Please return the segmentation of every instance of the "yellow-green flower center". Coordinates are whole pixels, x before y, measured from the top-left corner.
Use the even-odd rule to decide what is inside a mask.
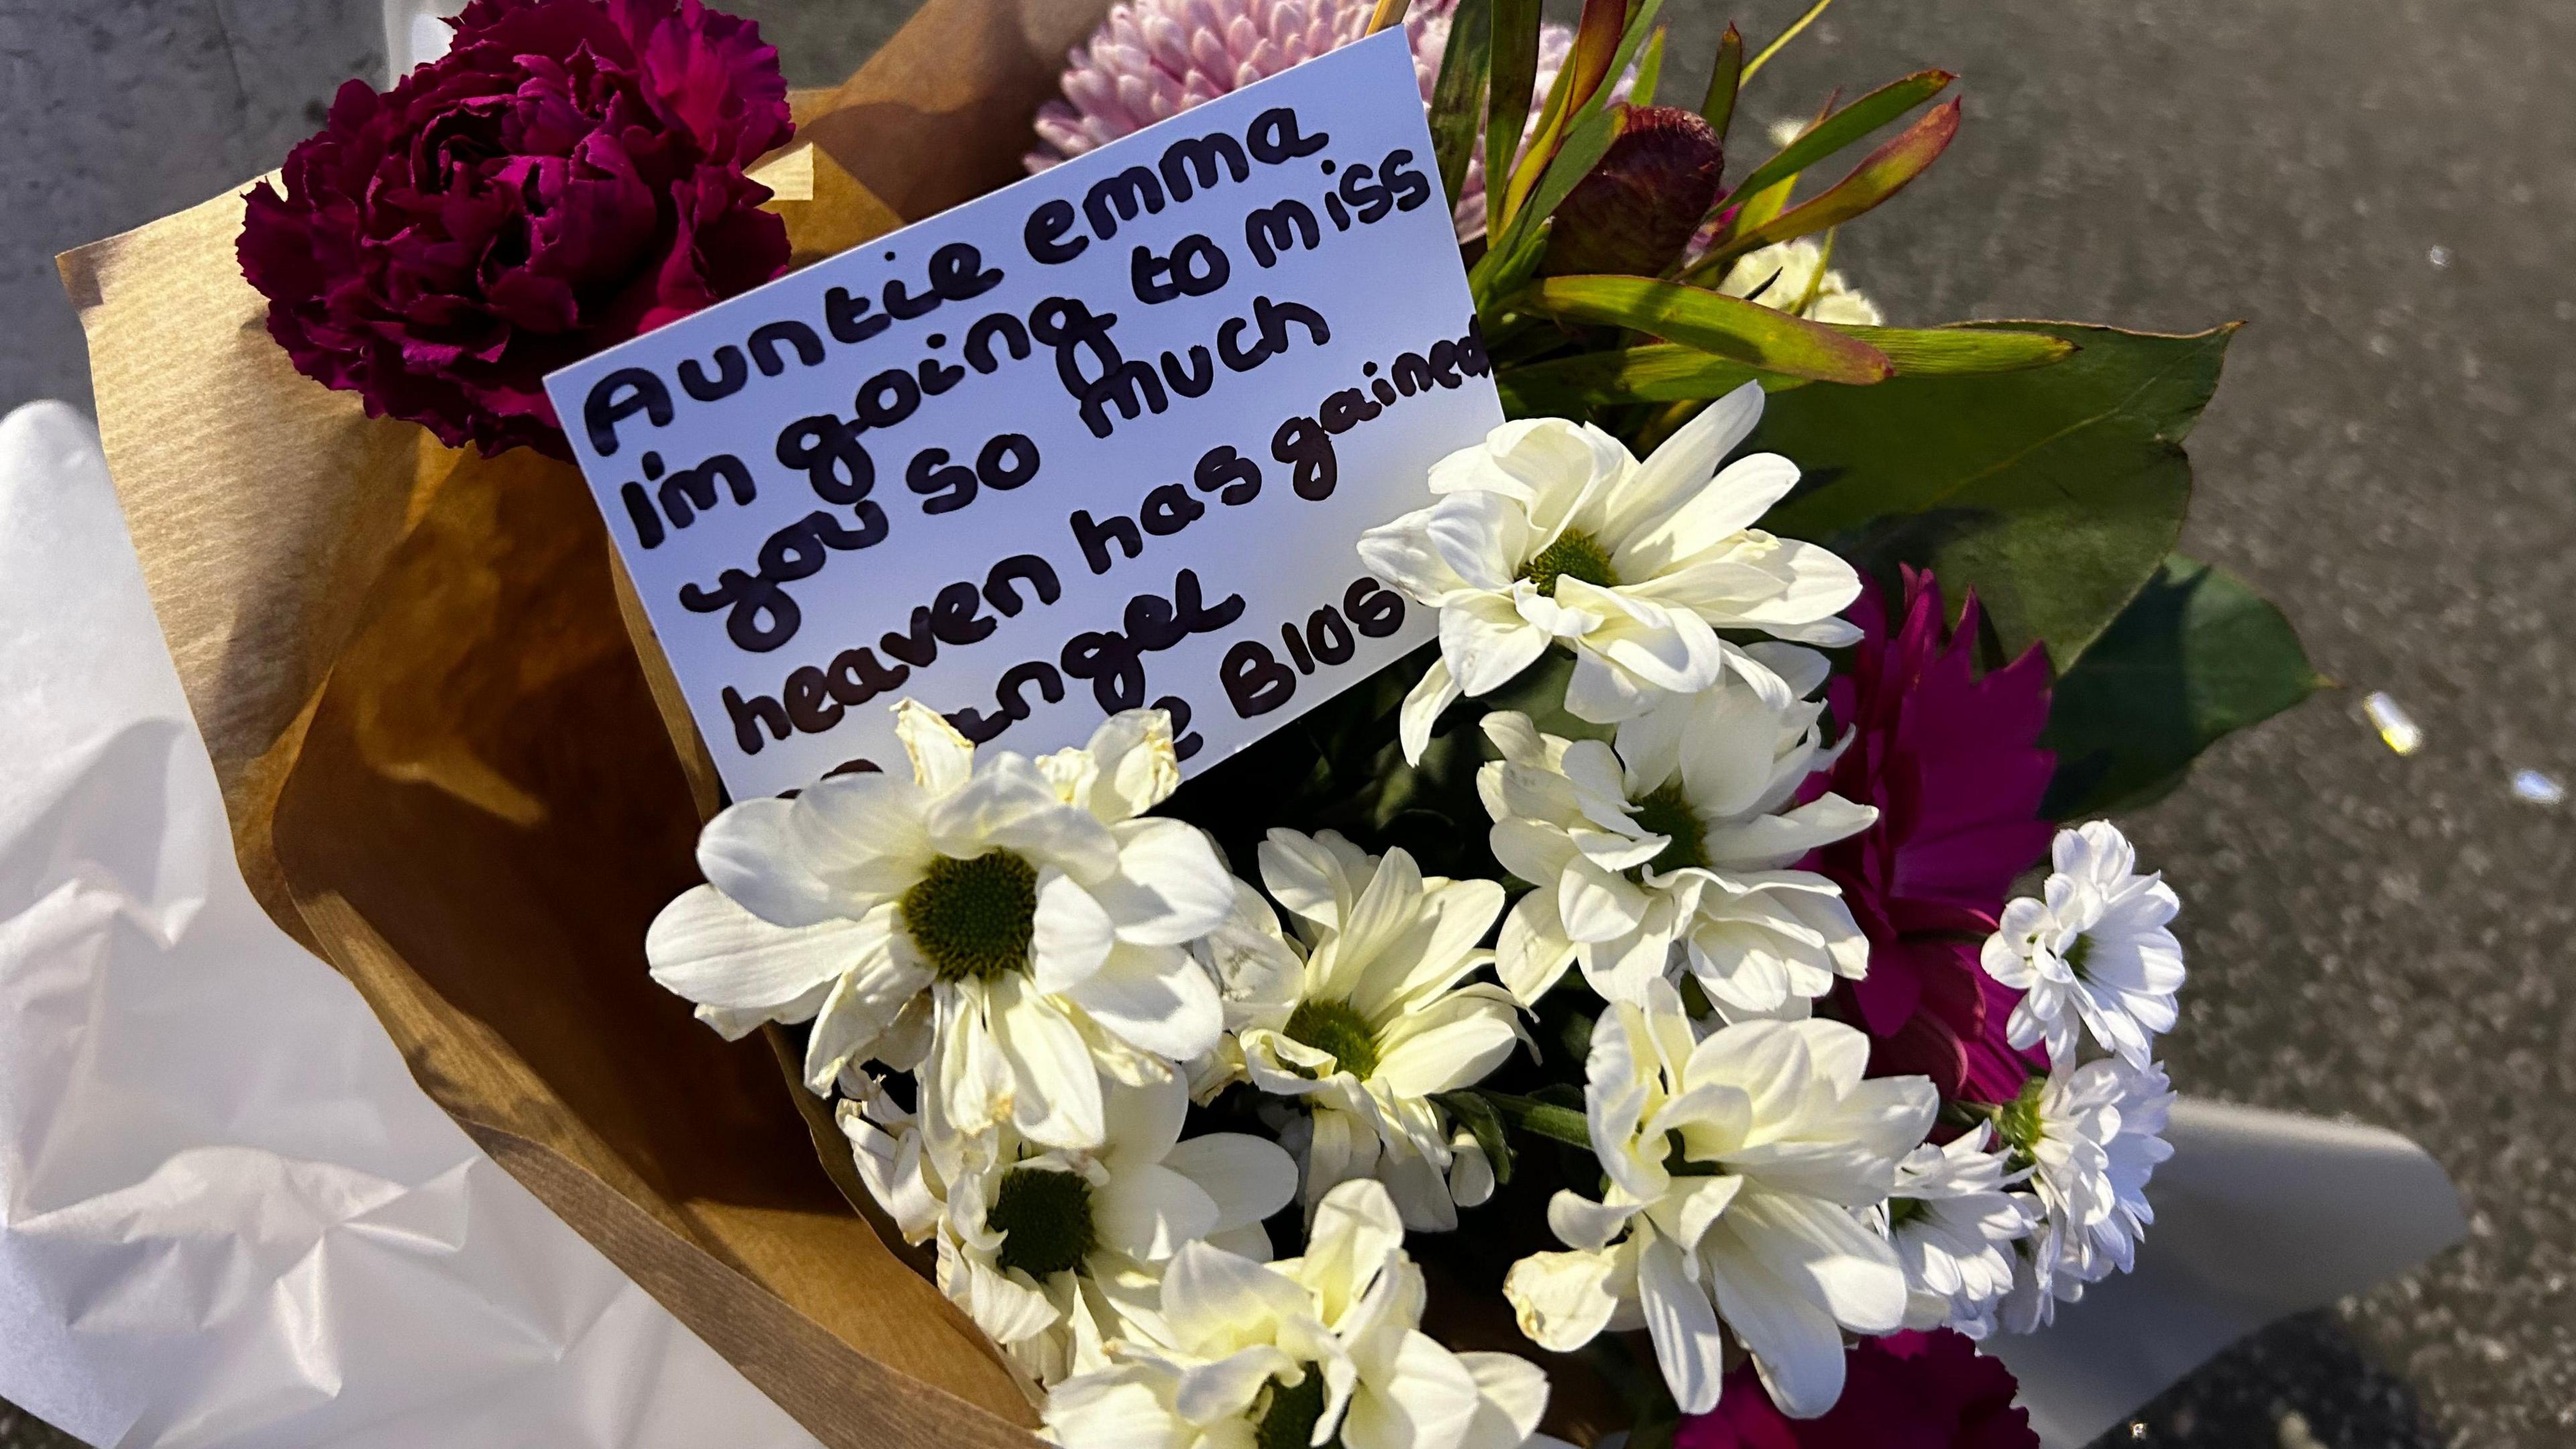
[[[1928,1205],[1922,1200],[1903,1198],[1891,1198],[1887,1204],[1889,1228],[1893,1229],[1923,1216],[1928,1212]]]
[[[2046,1078],[2032,1077],[2014,1100],[1994,1108],[1995,1132],[2009,1150],[2009,1162],[2014,1171],[2029,1166],[2035,1161],[2035,1148],[2042,1135],[2043,1126],[2039,1102],[2046,1088]]]
[[[1569,529],[1520,567],[1517,577],[1532,581],[1539,593],[1553,598],[1559,578],[1571,577],[1599,587],[1615,587],[1618,583],[1608,550],[1589,534]]]
[[[2088,935],[2079,935],[2060,955],[2071,973],[2079,980],[2088,979],[2086,975],[2088,961],[2093,949],[2093,938]]]
[[[1308,1449],[1314,1430],[1326,1407],[1326,1387],[1319,1366],[1307,1363],[1302,1380],[1292,1388],[1273,1380],[1266,1390],[1267,1404],[1256,1405],[1256,1449]],[[1343,1442],[1338,1431],[1323,1449],[1342,1449]]]
[[[1374,1074],[1380,1061],[1375,1032],[1361,1014],[1345,1002],[1310,1000],[1298,1004],[1284,1031],[1293,1040],[1333,1055],[1339,1070],[1365,1080]]]
[[[1706,868],[1709,864],[1706,852],[1705,828],[1684,793],[1682,785],[1677,780],[1654,791],[1637,802],[1634,817],[1640,828],[1668,837],[1669,843],[1644,868],[1666,873],[1683,868]]]
[[[1079,1265],[1096,1244],[1089,1183],[1075,1172],[1023,1166],[1004,1173],[987,1215],[987,1226],[1006,1234],[997,1259],[1003,1269],[1018,1268],[1039,1281]]]
[[[1010,971],[1027,969],[1034,930],[1037,871],[1014,852],[995,850],[969,860],[940,856],[900,900],[899,909],[910,938],[942,980],[989,979]]]

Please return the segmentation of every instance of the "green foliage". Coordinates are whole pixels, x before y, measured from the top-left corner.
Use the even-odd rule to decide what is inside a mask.
[[[2221,737],[2291,708],[2328,682],[2315,672],[2285,616],[2238,578],[2208,565],[2174,554],[2056,687],[2043,744],[2059,756],[2044,813],[2060,821],[2140,806],[2179,785],[2193,759]]]
[[[1451,28],[1429,114],[1435,157],[1448,204],[1455,209],[1474,151],[1487,82],[1494,0],[1460,0],[1452,15]]]
[[[1484,1088],[1476,1088],[1467,1093],[1481,1098],[1514,1127],[1525,1133],[1576,1147],[1591,1146],[1584,1112],[1580,1109]]]
[[[1519,294],[1512,305],[1548,317],[1620,327],[1677,342],[1764,371],[1855,385],[1873,384],[1894,375],[1894,365],[1877,349],[1841,331],[1775,309],[1697,287],[1636,276],[1590,275],[1545,278]]]
[[[1834,112],[1743,178],[1731,190],[1746,197],[1799,174],[1806,168],[1833,155],[1941,92],[1956,78],[1952,73],[1929,69],[1885,86]]]
[[[1701,108],[1701,113],[1723,143],[1727,137],[1736,106],[1744,59],[1742,36],[1731,21],[1720,42],[1712,68],[1710,80]]]
[[[1658,28],[1653,33],[1638,61],[1627,103],[1640,108],[1653,105],[1659,87],[1667,35],[1663,28]]]
[[[1470,1090],[1432,1094],[1431,1100],[1443,1107],[1462,1125],[1468,1129],[1491,1165],[1498,1184],[1509,1184],[1512,1178],[1514,1156],[1501,1112],[1483,1094]]]
[[[1601,159],[1619,133],[1626,113],[1620,110],[1595,110],[1584,116],[1570,130],[1531,198],[1515,212],[1499,240],[1492,241],[1486,256],[1470,272],[1470,286],[1481,312],[1492,298],[1514,291],[1533,271],[1544,248],[1544,224],[1561,202]]]
[[[1809,387],[1773,396],[1754,444],[1797,460],[1806,480],[1763,521],[1775,533],[1828,545],[1870,573],[1890,576],[1900,562],[1933,569],[1949,592],[1977,588],[2007,655],[2042,641],[2060,674],[2068,672],[2155,573],[2176,540],[2192,484],[2183,442],[2214,389],[2233,325],[2186,338],[2057,323],[2018,323],[2011,330],[2046,332],[2076,344],[2078,352],[2051,367],[1989,376],[1901,376],[1872,388]]]
[[[1485,170],[1489,216],[1500,216],[1501,189],[1508,184],[1534,96],[1542,22],[1540,0],[1492,0],[1490,82],[1486,91],[1487,112]]]
[[[1733,257],[1761,247],[1823,231],[1847,222],[1877,207],[1930,167],[1956,135],[1960,117],[1959,103],[1955,100],[1937,107],[1863,161],[1851,174],[1815,197],[1748,228],[1729,234],[1692,273],[1715,274]]]
[[[1629,403],[1707,400],[1725,395],[1747,381],[1759,379],[1768,391],[1804,386],[1805,379],[1763,371],[1739,360],[1676,343],[1653,343],[1502,367],[1496,377],[1511,416],[1580,416],[1592,408]],[[2044,333],[1963,328],[1893,329],[1827,324],[1885,355],[1900,376],[1962,375],[2022,370],[2061,361],[2077,349],[2069,340]]]

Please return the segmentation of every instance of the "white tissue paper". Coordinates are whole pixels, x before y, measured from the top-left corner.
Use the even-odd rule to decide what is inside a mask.
[[[239,878],[212,772],[156,626],[91,426],[64,404],[41,402],[0,421],[0,921],[0,1396],[102,1446],[278,1446],[806,1449],[817,1442],[483,1155],[420,1091],[354,989],[270,923]],[[2177,1150],[2151,1189],[2157,1215],[2134,1274],[2095,1286],[2046,1333],[1992,1345],[2022,1379],[2023,1399],[2050,1449],[2083,1446],[2242,1333],[2399,1273],[2459,1237],[2463,1223],[2449,1180],[2418,1147],[2381,1130],[2185,1100],[2168,1133]]]
[[[810,1449],[817,1442],[485,1156],[420,1090],[355,990],[267,919],[239,877],[215,780],[155,623],[92,426],[67,405],[39,402],[0,421],[0,931],[0,1395],[91,1443],[122,1446],[280,1446]]]

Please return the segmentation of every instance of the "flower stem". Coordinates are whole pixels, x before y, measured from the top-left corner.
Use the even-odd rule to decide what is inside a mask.
[[[1811,7],[1760,52],[1744,65],[1738,80],[1739,85],[1750,81],[1763,65],[1809,25],[1831,4],[1833,0],[1817,0]]]

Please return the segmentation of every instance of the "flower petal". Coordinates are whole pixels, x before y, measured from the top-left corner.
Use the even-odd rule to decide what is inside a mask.
[[[1646,1242],[1639,1254],[1639,1298],[1663,1377],[1683,1413],[1707,1413],[1718,1401],[1723,1373],[1723,1348],[1716,1313],[1706,1289],[1693,1280],[1680,1249],[1657,1233]]]
[[[1234,882],[1205,834],[1183,821],[1159,817],[1130,820],[1111,828],[1118,847],[1117,871],[1091,889],[1115,920],[1121,941],[1149,945],[1181,945],[1210,933],[1227,920],[1235,906]]]
[[[741,802],[722,811],[702,829],[696,850],[699,867],[709,884],[762,919],[779,926],[806,926],[859,912],[845,909],[836,892],[809,865],[790,824],[796,804],[786,799],[765,798]]]
[[[908,755],[918,784],[934,795],[945,795],[962,786],[973,774],[974,746],[941,715],[915,699],[905,698],[895,706],[895,730]]]
[[[1399,737],[1407,763],[1419,763],[1440,713],[1463,696],[1444,656],[1434,659],[1423,677],[1408,694],[1401,707]]]
[[[830,919],[815,925],[792,927],[773,925],[708,885],[685,891],[658,914],[648,932],[644,949],[655,982],[695,1003],[731,1010],[770,1010],[793,1001],[858,966],[863,958],[888,951],[885,920]]]
[[[1548,635],[1524,619],[1508,594],[1474,594],[1455,599],[1440,610],[1439,627],[1442,655],[1458,688],[1467,695],[1480,696],[1503,686],[1537,660],[1549,645]]]
[[[1219,1215],[1215,1232],[1225,1232],[1249,1224],[1256,1224],[1285,1208],[1295,1198],[1298,1178],[1294,1160],[1278,1145],[1266,1139],[1239,1133],[1210,1133],[1178,1142],[1163,1158],[1163,1165],[1192,1179],[1216,1203]]]
[[[1094,1190],[1092,1205],[1094,1227],[1101,1245],[1148,1263],[1164,1261],[1186,1243],[1201,1239],[1218,1226],[1220,1215],[1216,1202],[1193,1179],[1157,1163],[1133,1164],[1113,1174],[1108,1183]]]
[[[1186,953],[1174,947],[1133,945],[1121,941],[1093,975],[1063,993],[1112,1034],[1132,1046],[1173,1062],[1187,1061],[1212,1048],[1223,1033],[1223,1008],[1212,980]]]
[[[1542,1252],[1522,1258],[1509,1269],[1503,1288],[1522,1333],[1543,1348],[1558,1353],[1572,1352],[1597,1337],[1619,1310],[1618,1257],[1611,1251],[1595,1252]]]
[[[1116,926],[1093,894],[1052,866],[1041,874],[1033,923],[1032,978],[1039,992],[1062,993],[1095,973],[1116,943]]]

